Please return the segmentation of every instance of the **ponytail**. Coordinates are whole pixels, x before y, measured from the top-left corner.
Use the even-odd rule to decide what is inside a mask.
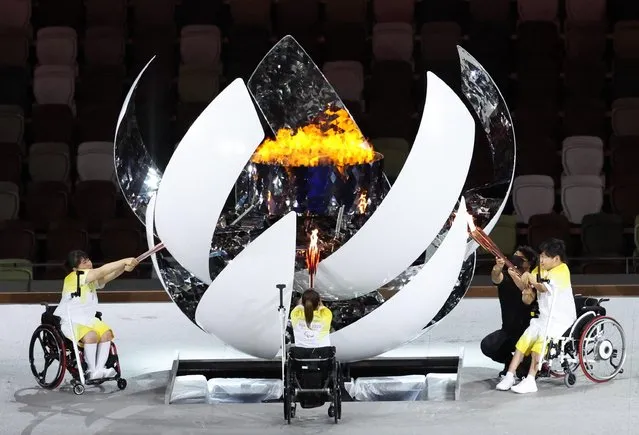
[[[318,309],[320,301],[319,295],[316,291],[312,289],[308,289],[303,293],[302,298],[302,304],[304,308],[305,319],[308,328],[310,328],[314,315],[314,311]]]
[[[304,313],[307,326],[310,328],[314,315],[314,310],[312,302],[310,300],[306,300],[304,304]]]

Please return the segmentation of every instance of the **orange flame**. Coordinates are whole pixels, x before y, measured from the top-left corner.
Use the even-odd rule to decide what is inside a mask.
[[[277,131],[275,139],[267,139],[258,147],[251,160],[255,163],[278,164],[284,166],[318,166],[324,164],[330,164],[340,167],[371,162],[375,159],[375,153],[370,143],[368,143],[346,110],[329,108],[313,122],[295,130],[284,128]]]
[[[357,207],[360,214],[364,214],[366,210],[368,203],[365,190],[360,195],[358,200]]]
[[[319,240],[318,235],[318,229],[314,229],[311,233],[309,246],[306,253],[306,264],[309,272],[310,282],[310,288],[314,288],[314,278],[320,258],[318,243]]]

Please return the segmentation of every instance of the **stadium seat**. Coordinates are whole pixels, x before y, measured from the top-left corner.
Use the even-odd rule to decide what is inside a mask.
[[[98,232],[101,230],[103,222],[115,217],[116,209],[116,196],[115,185],[110,181],[89,180],[80,182],[76,186],[73,202],[76,215],[86,222],[90,233]]]
[[[323,72],[326,78],[335,89],[342,100],[355,101],[359,101],[363,99],[364,83],[364,69],[362,63],[355,61],[339,61],[335,62],[326,62],[323,66]]]
[[[562,162],[565,175],[599,175],[602,173],[604,161],[604,145],[601,138],[592,136],[571,136],[563,140],[562,147]]]
[[[567,175],[562,177],[561,186],[561,200],[564,214],[572,224],[580,224],[584,215],[598,213],[601,211],[604,199],[604,183],[601,176],[597,175]]]
[[[218,95],[220,87],[220,81],[219,72],[216,67],[190,64],[185,64],[180,66],[178,80],[178,97],[181,102],[190,103],[209,103]]]
[[[557,20],[558,16],[559,4],[559,0],[518,0],[517,2],[519,19],[522,21],[547,21],[551,22]]]
[[[34,105],[32,109],[32,121],[31,138],[33,142],[58,142],[70,144],[73,140],[75,125],[75,119],[70,107],[65,104],[45,104],[43,105]]]
[[[401,171],[402,168],[410,151],[410,145],[404,138],[377,138],[372,140],[373,146],[375,150],[384,156],[384,172],[388,177],[390,182],[393,183]]]
[[[614,135],[623,136],[635,136],[639,135],[639,126],[637,120],[639,116],[639,98],[620,98],[612,102],[612,127]]]
[[[606,0],[565,0],[565,8],[567,20],[571,21],[588,22],[598,22],[605,21],[606,17],[606,9],[607,7]]]
[[[20,208],[20,191],[18,185],[12,182],[4,181],[0,181],[0,221],[17,219]]]
[[[35,99],[38,104],[66,104],[72,107],[74,106],[75,88],[75,70],[73,67],[64,65],[41,65],[35,68],[34,77],[34,83],[33,83]]]
[[[554,207],[555,203],[554,181],[551,177],[544,175],[522,175],[515,178],[513,183],[512,194],[513,203],[519,223],[528,223],[531,216],[551,213]]]
[[[23,145],[24,129],[24,112],[22,108],[18,106],[9,105],[5,106],[0,105],[0,143],[13,143]]]
[[[122,29],[126,26],[128,3],[126,0],[85,0],[85,23],[88,28],[105,26]]]
[[[21,67],[23,68],[27,66],[29,55],[29,41],[27,35],[24,33],[0,33],[0,65]]]
[[[375,61],[402,61],[411,62],[413,55],[413,29],[411,24],[405,23],[379,23],[374,25],[372,36],[372,43],[373,57]]]
[[[113,142],[84,142],[79,145],[77,156],[77,163],[78,181],[100,180],[103,181],[113,181],[115,176],[113,159],[114,147]]]
[[[58,181],[66,183],[69,182],[71,170],[70,152],[69,147],[66,143],[54,142],[43,142],[32,144],[29,150],[29,158],[28,163],[31,180],[36,181]]]
[[[39,65],[59,65],[76,67],[78,46],[77,35],[76,30],[70,27],[45,27],[38,30],[36,44],[36,54]]]
[[[221,50],[221,34],[220,30],[217,26],[209,25],[190,25],[182,28],[180,39],[180,51],[182,63],[189,65],[195,65],[211,67],[218,67],[220,62]]]
[[[565,242],[568,255],[572,255],[573,247],[571,242],[570,229],[570,224],[567,218],[561,214],[553,213],[548,213],[544,214],[539,214],[531,216],[528,223],[528,243],[534,249],[538,249],[541,243],[550,238],[557,238]]]
[[[89,65],[101,65],[118,66],[123,64],[125,57],[125,52],[126,42],[123,28],[115,27],[97,26],[87,28],[84,43],[84,52],[85,62]]]
[[[372,6],[375,22],[380,23],[398,22],[407,23],[413,23],[415,16],[415,0],[372,0]]]

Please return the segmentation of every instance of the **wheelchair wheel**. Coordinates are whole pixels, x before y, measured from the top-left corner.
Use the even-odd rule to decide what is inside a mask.
[[[599,316],[589,322],[584,328],[579,341],[578,349],[580,364],[585,376],[592,381],[599,383],[606,382],[614,378],[617,374],[621,372],[626,357],[625,336],[623,329],[617,321],[609,317]]]
[[[38,384],[45,389],[55,389],[61,384],[64,378],[67,364],[66,351],[66,347],[64,341],[59,332],[50,326],[46,325],[40,325],[34,332],[31,339],[29,347],[29,358],[31,370]],[[39,369],[37,359],[44,359],[43,369]]]

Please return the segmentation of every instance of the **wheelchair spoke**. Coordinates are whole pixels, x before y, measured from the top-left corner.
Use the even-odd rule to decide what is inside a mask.
[[[609,318],[600,318],[593,321],[583,335],[580,342],[580,354],[582,368],[587,377],[596,382],[603,382],[612,379],[620,370],[625,358],[625,338],[622,327],[615,321]]]

